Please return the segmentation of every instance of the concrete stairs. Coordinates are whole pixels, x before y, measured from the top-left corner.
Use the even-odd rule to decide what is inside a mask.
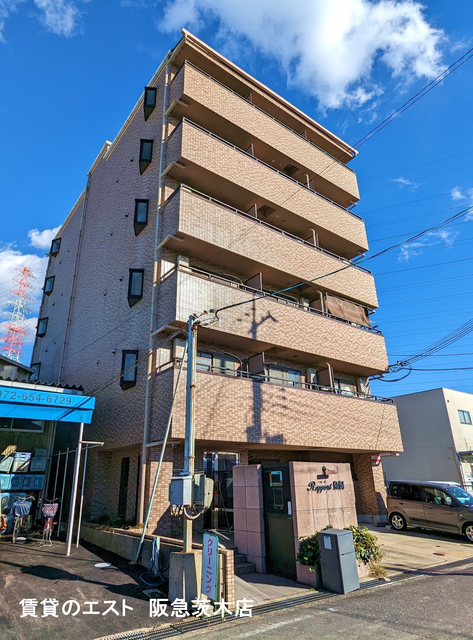
[[[254,573],[255,571],[255,566],[253,563],[247,562],[246,555],[239,553],[236,548],[234,551],[234,571],[235,575],[240,576],[245,574]]]

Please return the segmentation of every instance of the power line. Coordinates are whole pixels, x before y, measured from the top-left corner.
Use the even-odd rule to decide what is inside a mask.
[[[364,136],[353,146],[358,149],[385,128],[422,98],[435,88],[439,84],[469,60],[473,55],[473,47],[467,51],[467,52],[448,67],[413,96]]]

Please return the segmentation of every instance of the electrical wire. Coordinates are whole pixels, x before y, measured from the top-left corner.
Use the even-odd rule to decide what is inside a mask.
[[[473,55],[473,47],[443,71],[435,78],[421,89],[413,96],[364,136],[353,146],[358,149],[371,139],[421,99],[431,91],[439,84],[467,62]]]
[[[303,285],[310,284],[321,279],[335,274],[350,268],[356,267],[361,264],[392,251],[400,247],[415,241],[427,234],[433,231],[441,228],[467,215],[473,211],[473,206],[470,206],[443,221],[419,232],[407,239],[396,244],[386,248],[371,256],[359,259],[331,272],[313,278],[271,293],[266,292],[259,296],[241,302],[228,305],[212,311],[217,319],[220,312],[252,302],[277,295],[297,288]]]

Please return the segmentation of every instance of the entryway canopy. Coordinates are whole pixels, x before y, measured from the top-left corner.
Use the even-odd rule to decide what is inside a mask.
[[[70,393],[67,389],[54,387],[54,391],[45,390],[44,386],[33,388],[31,384],[25,385],[20,387],[0,385],[0,416],[6,418],[73,422],[90,424],[95,406],[95,398]]]

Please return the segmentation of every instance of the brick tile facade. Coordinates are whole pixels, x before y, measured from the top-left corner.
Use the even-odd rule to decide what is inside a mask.
[[[84,439],[104,441],[105,446],[89,452],[85,508],[86,517],[117,516],[122,459],[130,457],[125,518],[135,519],[139,463],[143,439],[150,325],[155,330],[166,325],[183,326],[189,314],[247,300],[249,293],[176,269],[176,255],[185,254],[194,266],[240,277],[261,271],[272,291],[282,279],[306,280],[345,263],[260,224],[251,229],[245,217],[182,191],[162,207],[182,182],[244,211],[254,204],[275,208],[269,219],[272,225],[293,225],[297,236],[312,228],[319,234],[321,246],[350,257],[368,248],[363,221],[332,202],[186,122],[179,124],[182,114],[174,104],[166,126],[169,137],[164,150],[163,198],[159,204],[160,144],[163,113],[164,73],[151,80],[157,91],[156,108],[145,122],[141,99],[113,143],[105,144],[89,173],[88,185],[60,230],[61,246],[58,256],[50,258],[47,276],[55,275],[54,291],[43,299],[40,317],[49,317],[47,335],[36,339],[32,362],[41,363],[41,380],[82,385],[87,393],[98,397],[93,422],[86,426]],[[254,459],[306,459],[309,451],[353,456],[359,513],[382,513],[382,472],[371,465],[369,452],[401,450],[401,443],[395,407],[389,404],[199,372],[197,379],[197,468],[205,452],[236,451],[243,465]],[[219,322],[199,329],[199,341],[233,353],[255,354],[268,349],[277,365],[303,370],[307,366],[326,366],[327,362],[348,376],[366,377],[386,369],[387,361],[383,336],[271,300],[256,301],[221,314]],[[310,173],[325,173],[316,188],[330,199],[357,199],[356,176],[339,162],[327,169],[327,155],[190,66],[177,74],[170,100],[192,98],[187,116],[214,113],[215,134],[222,136],[222,122],[254,139],[255,152],[273,150]],[[318,144],[333,155],[349,159],[348,146],[234,67],[185,36],[187,40],[175,56],[172,77],[187,57],[206,71],[213,69],[220,83],[226,78],[230,87],[247,86],[257,104]],[[184,380],[178,393],[171,434],[172,442],[166,452],[152,512],[150,530],[174,536],[182,524],[170,514],[167,483],[175,472],[183,467]],[[173,358],[168,332],[157,335],[151,357],[149,442],[158,442],[164,433],[177,371],[172,365],[156,374],[155,369]],[[372,276],[353,267],[322,280],[320,288],[372,307],[378,304]],[[137,385],[123,391],[119,384],[123,350],[138,350]],[[129,269],[144,269],[143,299],[130,308],[128,304]],[[149,447],[146,454],[145,501],[147,505],[161,447]],[[149,199],[148,225],[136,236],[133,225],[135,199]],[[142,176],[138,170],[141,139],[154,140],[153,160]],[[158,280],[154,283],[155,233],[158,225],[158,243],[170,234],[178,236],[158,253]],[[151,318],[152,286],[156,287],[156,314]]]

